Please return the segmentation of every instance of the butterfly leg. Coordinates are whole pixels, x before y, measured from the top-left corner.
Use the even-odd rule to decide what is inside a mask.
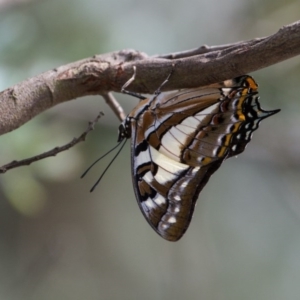
[[[139,94],[132,92],[126,90],[127,87],[135,80],[136,72],[136,68],[134,65],[133,68],[134,72],[131,78],[122,86],[121,91],[122,93],[127,94],[133,96],[142,100],[146,99],[146,97],[142,96]]]
[[[174,71],[175,65],[176,64],[172,64],[172,69],[168,76],[167,77],[155,92],[155,94],[154,92],[155,96],[157,96],[161,93],[161,89],[169,80]]]

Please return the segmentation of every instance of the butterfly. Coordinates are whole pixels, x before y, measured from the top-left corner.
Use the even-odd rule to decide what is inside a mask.
[[[220,167],[224,160],[241,153],[250,141],[253,133],[259,126],[260,121],[280,111],[281,110],[265,111],[260,107],[257,84],[251,76],[245,75],[224,82],[201,87],[170,92],[156,93],[151,99],[143,98],[121,124],[119,128],[119,142],[125,139],[131,139],[131,163],[133,187],[138,204],[144,216],[153,229],[163,238],[170,241],[178,241],[186,231],[191,221],[198,196],[208,181],[211,175]]]

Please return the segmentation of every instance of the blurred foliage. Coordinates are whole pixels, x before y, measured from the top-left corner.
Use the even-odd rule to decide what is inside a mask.
[[[66,152],[40,162],[8,172],[0,177],[0,299],[221,299],[236,300],[298,299],[300,275],[300,187],[299,83],[299,57],[253,73],[259,83],[262,106],[267,109],[282,108],[280,114],[264,121],[245,152],[237,159],[230,159],[213,177],[201,194],[192,224],[183,239],[177,243],[165,242],[154,233],[143,218],[135,201],[131,182],[129,144],[124,150],[102,180],[94,193],[87,192],[109,162],[109,158],[98,164],[84,180],[78,179],[83,171],[98,157],[115,145],[119,122],[100,97],[89,97],[62,104],[44,113],[13,132],[1,137],[1,164],[35,155],[66,143],[83,132],[98,110],[104,111],[105,115],[85,142]],[[20,81],[63,64],[105,52],[131,48],[151,54],[173,52],[197,47],[203,44],[215,45],[274,34],[281,26],[297,21],[300,4],[296,1],[236,1],[158,1],[72,0],[41,0],[25,2],[0,12],[0,86],[2,90]],[[117,94],[127,113],[135,105],[136,100]]]

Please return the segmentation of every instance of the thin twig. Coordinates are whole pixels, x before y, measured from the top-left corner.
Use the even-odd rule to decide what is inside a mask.
[[[59,153],[65,151],[69,149],[78,143],[84,141],[88,133],[93,130],[95,125],[98,121],[104,114],[103,112],[100,112],[96,118],[93,121],[89,122],[87,129],[77,138],[75,138],[71,141],[63,146],[57,147],[49,151],[43,153],[39,155],[28,158],[23,160],[17,161],[16,160],[9,163],[0,167],[0,174],[2,174],[9,170],[17,167],[29,165],[34,162],[41,160],[48,157],[55,156]]]
[[[171,59],[176,59],[190,57],[211,52],[223,50],[228,49],[233,50],[241,47],[241,44],[246,43],[243,41],[239,41],[241,42],[236,42],[234,43],[221,45],[213,46],[203,45],[198,48],[193,49],[189,50],[171,53],[160,55],[156,55],[152,57],[158,58]],[[255,42],[258,42],[262,39],[256,39]]]

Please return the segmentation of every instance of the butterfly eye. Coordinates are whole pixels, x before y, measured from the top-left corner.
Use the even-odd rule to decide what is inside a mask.
[[[119,127],[118,134],[118,142],[120,142],[125,138],[125,134],[126,130],[124,125],[122,122]]]

